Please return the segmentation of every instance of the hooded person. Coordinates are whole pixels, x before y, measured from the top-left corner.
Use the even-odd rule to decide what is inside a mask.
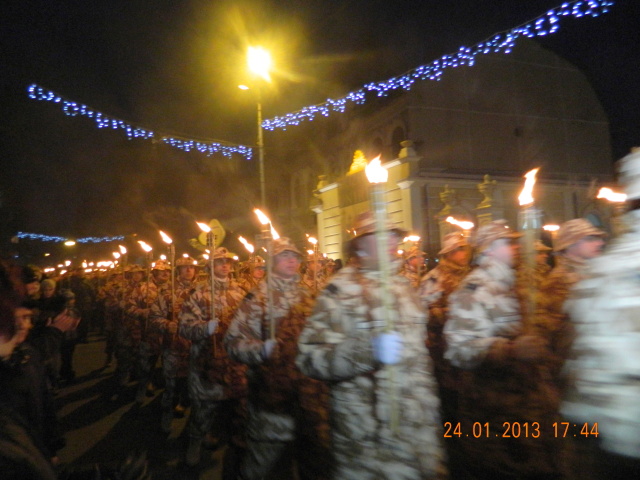
[[[398,246],[405,232],[389,223],[383,232],[376,232],[376,220],[369,211],[355,218],[354,235],[348,245],[351,261],[331,278],[330,282],[318,296],[313,312],[300,336],[297,364],[304,374],[329,383],[331,394],[332,447],[336,463],[334,478],[350,480],[366,478],[411,480],[445,478],[447,473],[441,440],[442,436],[436,383],[431,372],[431,363],[424,342],[427,319],[416,292],[405,277],[398,274],[402,261],[397,255]],[[389,278],[382,278],[380,259],[388,260],[390,268]],[[384,252],[378,252],[376,235],[383,235],[387,247]],[[388,306],[382,302],[386,292],[390,293]],[[386,324],[393,318],[393,328]],[[393,424],[397,413],[397,429]]]

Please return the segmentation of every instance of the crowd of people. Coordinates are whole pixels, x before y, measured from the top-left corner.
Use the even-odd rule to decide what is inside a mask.
[[[106,336],[105,364],[116,362],[110,401],[119,401],[131,380],[137,380],[136,403],[162,387],[160,428],[169,434],[174,418],[189,415],[184,462],[190,467],[200,464],[204,446],[224,447],[223,479],[248,480],[267,478],[366,480],[472,479],[557,480],[580,478],[637,478],[640,466],[640,277],[637,263],[640,256],[640,156],[637,152],[622,160],[621,178],[629,197],[628,232],[614,240],[602,256],[607,234],[582,218],[563,223],[551,245],[535,242],[536,264],[522,262],[520,235],[501,220],[483,224],[469,237],[457,232],[444,236],[436,268],[424,272],[424,253],[415,247],[398,256],[398,247],[406,233],[391,225],[381,228],[369,211],[357,216],[344,267],[317,254],[304,255],[288,237],[272,240],[267,260],[256,255],[240,266],[224,246],[213,251],[212,272],[188,256],[171,265],[157,260],[148,273],[138,264],[110,272],[108,279],[86,281],[80,267],[64,279],[42,278],[38,270],[3,263],[0,342],[1,469],[3,478],[56,478],[57,453],[64,445],[53,402],[56,389],[74,381],[74,348],[93,328]],[[139,478],[148,474],[137,464]]]

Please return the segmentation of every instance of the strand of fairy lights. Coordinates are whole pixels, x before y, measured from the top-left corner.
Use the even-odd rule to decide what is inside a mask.
[[[426,65],[420,66],[400,76],[381,82],[369,83],[339,99],[327,99],[324,103],[305,107],[298,111],[262,121],[262,127],[271,131],[297,125],[304,121],[312,121],[319,115],[327,117],[333,112],[344,113],[349,102],[359,105],[366,103],[366,92],[376,92],[378,97],[386,96],[391,91],[399,89],[410,90],[416,81],[431,80],[439,81],[447,68],[453,68],[464,65],[473,66],[477,56],[502,52],[506,54],[511,52],[519,38],[524,37],[530,38],[544,36],[557,32],[560,27],[561,18],[569,16],[577,18],[585,16],[596,17],[609,11],[609,7],[614,4],[614,0],[578,0],[571,2],[566,2],[531,21],[505,32],[499,33],[472,47],[460,47],[456,53],[444,56]]]
[[[39,240],[47,242],[65,242],[70,240],[63,237],[32,233],[18,232],[16,236],[20,239]],[[84,244],[85,243],[99,243],[117,241],[121,241],[126,238],[123,236],[106,236],[104,237],[86,237],[74,239],[75,242]]]
[[[158,139],[171,146],[187,152],[195,151],[210,156],[217,154],[221,154],[226,157],[230,157],[234,154],[238,154],[251,161],[252,155],[252,148],[247,146],[228,143],[179,138],[179,137],[162,136],[148,129],[132,125],[127,122],[102,113],[86,105],[66,99],[59,95],[36,84],[28,86],[28,94],[31,99],[58,103],[66,116],[83,116],[93,119],[98,129],[109,128],[123,131],[130,140],[138,138],[148,140]]]

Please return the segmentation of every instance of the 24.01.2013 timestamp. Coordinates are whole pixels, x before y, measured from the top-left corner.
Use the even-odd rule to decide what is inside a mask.
[[[540,422],[504,422],[497,428],[493,428],[489,422],[474,422],[471,426],[470,431],[466,431],[460,423],[444,422],[444,438],[464,437],[479,438],[499,437],[502,438],[539,438],[542,434]],[[580,436],[587,437],[598,437],[598,422],[591,423],[575,424],[568,422],[554,422],[547,434],[557,438],[576,437]]]

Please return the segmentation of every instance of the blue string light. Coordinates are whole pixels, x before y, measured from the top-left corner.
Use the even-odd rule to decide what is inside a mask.
[[[147,140],[157,139],[171,146],[182,150],[186,152],[195,151],[211,156],[215,154],[221,154],[226,157],[230,157],[234,154],[238,154],[250,161],[252,157],[252,148],[247,146],[235,144],[186,139],[175,137],[161,136],[148,129],[132,125],[122,120],[109,116],[97,111],[86,105],[68,100],[59,95],[36,84],[28,86],[28,94],[30,98],[35,100],[52,102],[60,105],[63,112],[68,116],[83,116],[93,119],[98,129],[109,128],[123,131],[129,139],[141,138]]]
[[[32,233],[18,232],[16,236],[20,239],[38,240],[48,242],[65,242],[70,240],[67,238],[56,236],[52,236]],[[99,243],[117,241],[121,241],[126,238],[123,236],[107,236],[103,237],[87,237],[76,239],[75,242],[80,243]]]
[[[394,77],[386,81],[369,83],[339,99],[327,99],[324,103],[305,107],[296,112],[264,120],[261,127],[271,131],[297,125],[306,120],[314,120],[317,115],[328,116],[333,112],[343,113],[350,102],[359,105],[366,103],[366,92],[375,92],[378,97],[387,96],[390,91],[401,89],[410,90],[415,82],[426,80],[439,81],[447,68],[462,66],[474,66],[477,56],[493,53],[511,53],[518,39],[524,37],[531,38],[545,36],[557,32],[562,17],[571,16],[577,18],[585,16],[596,17],[609,11],[609,7],[614,4],[614,0],[580,0],[565,3],[522,25],[505,32],[499,33],[472,47],[460,47],[456,53],[444,56],[426,65],[420,66],[399,77]]]

